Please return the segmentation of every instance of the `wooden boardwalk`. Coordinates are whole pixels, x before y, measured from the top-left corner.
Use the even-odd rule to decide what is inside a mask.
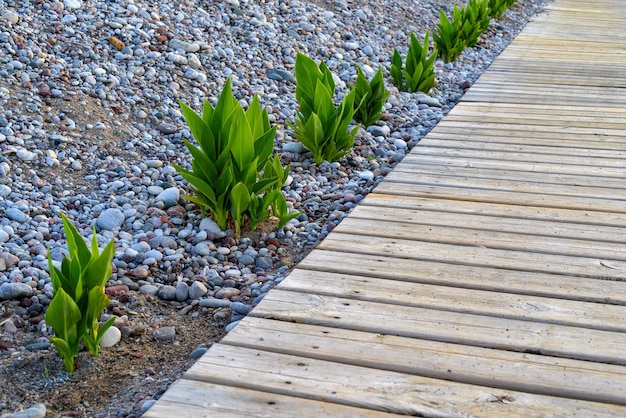
[[[530,23],[441,123],[404,160],[298,267],[219,343],[215,345],[146,413],[145,417],[248,416],[283,417],[361,417],[394,414],[455,417],[626,417],[626,0],[556,0],[534,22]]]

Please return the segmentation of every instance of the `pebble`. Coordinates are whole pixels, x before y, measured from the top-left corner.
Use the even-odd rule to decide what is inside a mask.
[[[125,218],[124,213],[120,210],[116,208],[110,208],[105,210],[98,216],[97,221],[97,226],[104,230],[109,231],[113,230],[120,227],[124,224]]]
[[[225,231],[222,230],[217,223],[210,218],[204,218],[200,223],[199,228],[201,231],[205,230],[211,233],[217,239],[225,237],[226,235]]]
[[[169,341],[173,340],[176,334],[176,331],[174,327],[167,326],[165,327],[161,327],[154,330],[153,335],[158,341]]]
[[[0,415],[0,418],[45,418],[47,411],[46,407],[44,403],[37,403],[25,410],[20,412],[5,414]]]
[[[5,300],[20,299],[24,298],[29,297],[33,294],[33,288],[25,283],[3,283],[0,287],[0,300]]]
[[[19,20],[19,14],[9,10],[4,10],[1,16],[12,24],[17,24]]]
[[[122,335],[121,331],[116,326],[112,326],[107,329],[103,335],[99,346],[105,348],[112,347],[121,341]]]
[[[7,209],[5,213],[5,214],[8,218],[17,222],[22,223],[26,222],[29,220],[29,216],[20,210],[14,207],[10,207],[12,208]]]
[[[208,293],[208,289],[207,288],[203,283],[198,281],[194,281],[189,288],[188,295],[189,298],[195,300],[199,299],[206,295]]]
[[[180,190],[176,187],[171,187],[166,189],[159,193],[155,199],[156,202],[163,201],[166,208],[168,208],[177,205],[180,198]]]
[[[203,347],[198,347],[191,352],[189,356],[190,359],[197,359],[203,356],[208,350],[207,348]]]

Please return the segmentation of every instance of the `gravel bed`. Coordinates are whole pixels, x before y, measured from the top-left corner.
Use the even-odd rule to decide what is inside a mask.
[[[57,2],[0,0],[0,360],[1,372],[12,374],[18,359],[49,355],[51,330],[43,318],[53,293],[47,269],[48,247],[55,261],[61,261],[66,245],[59,213],[68,214],[87,239],[95,228],[100,244],[115,240],[114,272],[107,290],[113,301],[105,315],[116,315],[119,334],[109,345],[119,345],[141,334],[162,342],[176,340],[176,324],[155,324],[128,315],[142,307],[146,318],[174,312],[190,321],[209,321],[213,329],[229,330],[362,200],[428,131],[444,117],[471,85],[547,0],[521,0],[484,33],[476,47],[467,49],[455,63],[436,62],[438,86],[428,95],[399,92],[386,78],[391,94],[380,123],[357,133],[354,150],[339,162],[316,165],[286,125],[297,113],[293,72],[297,51],[325,62],[336,76],[339,97],[355,78],[358,65],[371,77],[380,66],[388,73],[393,47],[405,55],[410,31],[421,37],[437,26],[439,9],[452,11],[453,0],[398,1],[294,0],[257,1],[237,0],[161,2],[142,0],[96,2],[77,0]],[[190,189],[171,163],[189,167],[191,161],[182,139],[191,139],[178,104],[179,99],[199,111],[205,98],[214,104],[228,76],[232,78],[235,95],[245,107],[256,93],[279,128],[274,147],[284,163],[291,163],[291,175],[283,191],[291,208],[302,213],[279,231],[269,222],[239,238],[219,228],[183,197]],[[131,397],[106,405],[83,407],[83,416],[135,416],[151,402]],[[29,407],[34,397],[0,385],[0,413]],[[207,349],[200,342],[190,348],[192,360]],[[176,355],[188,361],[190,353],[180,351]]]

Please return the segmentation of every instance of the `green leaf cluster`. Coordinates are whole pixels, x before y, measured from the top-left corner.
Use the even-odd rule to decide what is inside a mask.
[[[440,8],[440,22],[433,36],[433,39],[440,57],[446,62],[451,62],[457,59],[467,46],[466,39],[462,31],[463,20],[460,18],[461,14],[459,9],[455,4],[454,9],[453,16],[450,20]]]
[[[53,290],[53,297],[46,313],[46,323],[52,327],[56,335],[50,339],[64,361],[66,369],[70,373],[74,371],[75,357],[79,352],[81,338],[84,345],[93,356],[97,356],[100,342],[105,332],[115,322],[113,317],[100,326],[99,319],[102,312],[109,305],[109,300],[104,291],[104,287],[112,272],[112,260],[115,252],[112,239],[100,253],[94,228],[90,249],[78,231],[63,213],[62,219],[67,240],[69,257],[64,256],[59,270],[53,263],[49,253],[48,262]]]
[[[474,46],[477,42],[480,36],[488,27],[490,23],[490,19],[488,5],[488,0],[469,0],[468,4],[460,9],[455,7],[453,18],[461,21],[461,33],[466,45],[470,47]]]
[[[410,33],[410,41],[405,64],[403,69],[402,59],[397,49],[394,49],[390,71],[393,79],[398,88],[403,91],[428,93],[431,89],[437,85],[435,79],[434,62],[437,56],[436,51],[429,55],[429,32],[426,33],[423,44],[420,44],[413,32]]]
[[[382,108],[390,93],[385,87],[381,67],[376,73],[370,82],[368,82],[361,68],[357,68],[357,77],[353,89],[355,92],[355,98],[354,102],[355,110],[354,119],[367,127],[373,124],[382,117]]]
[[[496,18],[497,19],[501,18],[505,11],[511,7],[517,0],[488,0],[488,9],[490,17]]]
[[[347,130],[355,114],[354,106],[356,93],[354,89],[345,95],[341,103],[337,107],[333,101],[335,86],[331,73],[324,61],[318,66],[313,60],[302,53],[298,53],[295,66],[296,82],[296,98],[299,104],[299,109],[295,124],[289,123],[290,127],[294,130],[294,136],[306,149],[312,153],[316,163],[320,164],[323,160],[336,161],[348,153],[354,144],[354,137],[359,127]]]
[[[192,134],[197,141],[198,147],[187,140],[183,141],[193,158],[190,171],[174,164],[175,168],[192,187],[196,196],[184,196],[190,201],[197,203],[203,210],[207,209],[215,222],[224,230],[232,223],[238,235],[242,226],[247,223],[252,230],[270,216],[270,207],[273,214],[279,218],[279,228],[299,213],[289,213],[285,199],[281,192],[281,188],[288,176],[290,167],[283,167],[278,156],[272,156],[277,126],[271,127],[266,109],[262,109],[257,95],[245,111],[232,93],[231,82],[229,77],[214,108],[206,99],[201,116],[180,101],[181,109]]]

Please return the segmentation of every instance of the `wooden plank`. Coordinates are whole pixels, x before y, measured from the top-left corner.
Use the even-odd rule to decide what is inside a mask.
[[[614,281],[606,281],[598,282],[581,277],[512,270],[496,267],[486,267],[449,263],[445,260],[434,260],[427,257],[417,260],[389,256],[383,257],[366,254],[350,253],[348,257],[344,251],[316,249],[297,265],[299,270],[306,269],[316,272],[327,272],[341,274],[360,275],[366,277],[384,277],[390,280],[437,285],[515,294],[611,304],[626,305],[626,282]]]
[[[503,350],[540,354],[549,356],[621,365],[626,365],[626,340],[623,333],[527,321],[397,305],[287,291],[275,288],[249,314],[255,317],[374,333]]]
[[[531,153],[542,149],[548,152],[566,154],[587,153],[592,156],[602,156],[621,151],[626,147],[626,141],[613,141],[605,138],[596,142],[586,141],[586,138],[573,138],[563,139],[554,134],[534,134],[530,137],[522,131],[503,131],[495,129],[481,133],[476,130],[463,131],[456,127],[435,129],[419,142],[423,145],[437,144],[437,141],[461,141],[474,142],[479,146],[492,147],[496,150],[503,146],[509,147],[518,145],[527,147]]]
[[[225,337],[221,343],[231,345],[371,368],[516,391],[622,405],[626,404],[626,370],[623,366],[609,365],[548,357],[524,353],[518,353],[459,345],[309,325],[288,323],[250,317]]]
[[[574,400],[502,390],[392,372],[282,354],[218,344],[211,348],[215,355],[202,357],[185,375],[190,379],[237,385],[248,388],[252,387],[290,396],[306,397],[363,408],[407,415],[420,416],[454,417],[485,416],[530,417],[548,414],[555,417],[589,416],[625,413],[626,409],[621,406]]]
[[[510,112],[500,112],[494,109],[487,110],[483,109],[478,109],[474,111],[470,111],[466,110],[467,106],[457,106],[446,116],[447,120],[466,122],[499,123],[531,125],[550,126],[557,126],[561,127],[565,125],[569,127],[600,128],[626,130],[626,121],[614,118],[575,116],[571,115],[570,117],[560,116],[554,119],[554,115],[549,115],[530,114],[523,109],[519,109],[517,114]]]
[[[253,417],[292,418],[297,411],[299,417],[340,417],[351,418],[356,416],[363,417],[390,417],[389,413],[380,412],[291,396],[252,390],[192,380],[182,379],[175,382],[159,401],[144,414],[143,418],[169,417],[182,416],[186,418],[215,417],[217,413],[221,417]]]
[[[420,142],[419,146],[426,146],[436,150],[441,148],[457,150],[461,154],[467,150],[476,151],[499,152],[520,155],[525,157],[529,154],[539,154],[538,159],[543,159],[545,155],[557,162],[563,157],[573,157],[577,159],[582,158],[589,162],[589,165],[596,165],[600,164],[604,161],[611,163],[616,163],[617,167],[621,161],[626,167],[626,153],[619,150],[607,150],[587,149],[580,147],[567,148],[565,147],[557,147],[546,145],[533,145],[518,143],[489,141],[481,137],[469,137],[461,135],[435,133]],[[534,157],[528,156],[526,159]]]
[[[465,194],[479,196],[496,197],[500,195],[517,196],[518,200],[530,203],[530,199],[544,198],[551,201],[546,206],[562,205],[559,207],[571,207],[589,209],[600,206],[607,210],[623,212],[626,208],[624,192],[617,189],[608,188],[575,186],[565,187],[561,185],[526,183],[521,179],[517,181],[493,179],[484,178],[479,182],[469,178],[458,175],[454,177],[450,176],[422,175],[413,179],[400,172],[393,172],[387,175],[387,184],[394,183],[393,185],[379,185],[379,192],[389,187],[399,188],[408,195],[413,195],[415,191],[425,190],[444,193],[451,188],[458,189],[466,189],[462,192],[458,192],[460,196]]]
[[[626,135],[626,131],[622,130],[575,128],[566,126],[530,125],[510,124],[505,121],[501,121],[497,123],[470,122],[466,121],[462,122],[456,122],[451,119],[446,121],[445,128],[456,127],[464,127],[467,129],[483,129],[487,134],[491,129],[502,130],[508,130],[524,132],[530,136],[539,133],[552,133],[560,135],[563,139],[583,137],[590,141],[602,141],[604,137],[615,141],[622,140]]]
[[[359,236],[340,233],[341,225],[318,245],[319,249],[365,254],[369,254],[373,256],[388,256],[418,260],[434,260],[447,261],[447,263],[500,268],[514,270],[578,276],[606,280],[626,280],[626,263],[610,260],[603,260],[599,258],[592,258],[545,254],[499,249],[484,248],[479,246],[464,246],[431,242],[424,242],[394,238]]]
[[[620,243],[585,240],[528,234],[504,232],[493,230],[475,229],[464,227],[462,218],[458,217],[452,225],[432,224],[417,222],[408,223],[404,221],[400,222],[396,220],[362,218],[354,216],[345,218],[341,223],[341,233],[374,238],[380,236],[425,242],[439,243],[466,246],[478,246],[493,249],[500,249],[550,255],[560,255],[601,259],[609,263],[613,260],[626,262],[626,248]]]
[[[388,207],[364,205],[359,205],[351,212],[350,216],[342,221],[342,225],[349,219],[358,219],[384,222],[381,226],[369,231],[365,230],[354,232],[358,234],[378,233],[379,228],[394,228],[386,223],[400,222],[408,229],[412,229],[414,225],[423,225],[439,227],[458,227],[471,230],[485,231],[518,234],[521,240],[530,235],[539,237],[545,241],[550,242],[554,238],[556,246],[559,239],[571,239],[584,245],[594,246],[599,243],[604,246],[608,244],[618,251],[623,251],[614,244],[623,245],[626,234],[626,227],[610,227],[582,225],[563,222],[555,222],[523,218],[508,218],[504,216],[493,217],[488,215],[466,214],[455,212]]]
[[[403,160],[404,165],[410,164],[421,165],[436,165],[446,167],[461,167],[474,168],[497,169],[516,171],[521,171],[562,174],[567,175],[584,175],[610,179],[618,179],[626,177],[626,169],[612,168],[604,168],[596,166],[587,166],[569,165],[546,162],[542,163],[522,161],[504,161],[488,159],[472,158],[461,156],[431,155],[416,155],[409,153]]]
[[[599,210],[585,211],[570,210],[514,205],[494,204],[483,202],[473,202],[458,200],[431,199],[416,197],[388,195],[376,193],[370,193],[358,206],[388,207],[402,209],[411,209],[425,211],[448,212],[469,215],[481,215],[498,218],[498,222],[505,222],[509,218],[532,221],[537,220],[552,223],[561,222],[565,223],[580,224],[580,228],[588,228],[593,231],[598,227],[609,226],[609,230],[600,228],[596,230],[608,232],[613,226],[620,228],[626,226],[624,215],[604,212]]]
[[[296,268],[280,285],[279,289],[312,294],[341,297],[358,300],[449,311],[454,312],[523,320],[619,332],[626,332],[626,307],[541,297],[511,294],[504,292],[493,293],[489,291],[397,281],[384,277],[378,278],[349,274],[324,273]],[[602,283],[597,281],[596,285],[600,287]]]
[[[427,183],[422,184],[414,183],[406,183],[403,178],[399,178],[393,172],[386,177],[386,181],[378,185],[375,190],[379,193],[421,197],[425,197],[496,203],[509,204],[516,204],[528,206],[537,206],[578,210],[593,210],[600,208],[608,212],[626,213],[626,206],[623,200],[616,200],[608,198],[574,196],[565,194],[561,197],[557,194],[532,192],[521,184],[517,186],[512,184],[505,187],[492,184],[488,187],[484,185],[476,186],[469,184],[465,184],[461,181],[447,185],[438,184],[434,185]],[[567,193],[572,193],[565,189]]]
[[[626,184],[623,180],[611,178],[590,176],[586,175],[577,175],[554,173],[539,173],[521,170],[514,170],[468,167],[466,166],[458,167],[418,164],[410,162],[397,166],[394,170],[407,177],[419,177],[423,175],[438,175],[444,177],[456,177],[460,176],[480,182],[484,179],[496,180],[519,181],[521,177],[526,183],[560,185],[573,188],[582,187],[595,187],[603,189],[615,189],[615,193],[619,193],[626,194]]]

